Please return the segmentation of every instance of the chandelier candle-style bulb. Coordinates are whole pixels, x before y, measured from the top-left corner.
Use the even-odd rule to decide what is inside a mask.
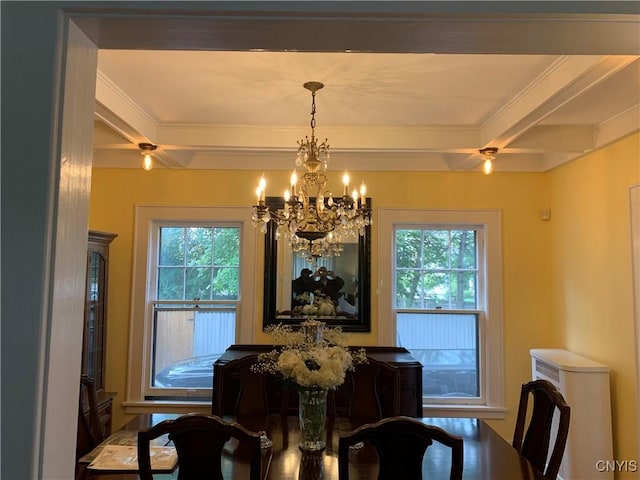
[[[366,205],[366,186],[363,180],[360,187],[360,191],[361,203],[362,205]]]
[[[345,170],[343,177],[343,196],[334,198],[328,186],[329,181],[326,172],[329,159],[329,145],[327,140],[320,142],[315,134],[315,102],[316,92],[325,86],[319,82],[306,82],[303,86],[312,93],[311,124],[311,135],[299,140],[294,168],[289,181],[290,190],[285,191],[283,197],[284,202],[278,202],[279,207],[274,208],[266,203],[266,178],[262,175],[256,190],[256,203],[253,207],[252,222],[265,234],[268,227],[275,229],[276,240],[286,239],[292,251],[303,256],[312,263],[320,257],[339,256],[344,249],[342,242],[349,237],[364,236],[366,227],[371,224],[371,212],[366,203],[366,188],[363,181],[359,191],[355,188],[351,191],[349,173]],[[295,167],[304,167],[304,172],[299,176]]]
[[[260,179],[256,191],[257,199],[259,204],[265,202],[266,182],[266,180],[263,173]]]
[[[291,175],[290,179],[291,191],[292,195],[295,199],[296,195],[296,188],[298,180],[298,178],[296,170],[294,169]]]

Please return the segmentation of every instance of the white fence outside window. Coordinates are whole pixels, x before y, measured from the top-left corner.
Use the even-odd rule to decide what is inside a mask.
[[[479,314],[475,312],[454,313],[398,312],[396,317],[397,331],[397,345],[407,348],[423,366],[423,396],[428,397],[479,397],[478,376],[478,357],[477,322]]]

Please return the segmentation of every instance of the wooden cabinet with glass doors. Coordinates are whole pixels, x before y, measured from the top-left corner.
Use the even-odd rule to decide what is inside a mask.
[[[115,393],[105,391],[106,336],[107,324],[107,287],[109,256],[109,245],[118,234],[95,231],[89,231],[87,259],[87,272],[83,337],[82,373],[94,378],[99,413],[104,432],[107,436],[111,432],[112,402]]]

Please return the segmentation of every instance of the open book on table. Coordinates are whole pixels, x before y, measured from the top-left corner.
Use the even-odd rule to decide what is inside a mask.
[[[129,445],[104,445],[101,451],[90,464],[88,468],[98,470],[127,470],[138,471],[137,446]],[[177,455],[175,447],[165,446],[150,446],[150,452],[151,466],[153,471],[171,471],[175,468],[177,461]]]

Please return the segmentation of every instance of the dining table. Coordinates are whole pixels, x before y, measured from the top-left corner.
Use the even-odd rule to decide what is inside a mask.
[[[352,431],[355,427],[347,417],[326,418],[326,448],[318,452],[305,452],[298,447],[299,431],[298,416],[274,415],[265,417],[225,418],[240,423],[251,430],[265,432],[270,444],[262,449],[262,478],[266,480],[338,480],[338,442],[340,435]],[[545,480],[544,476],[537,470],[514,448],[482,419],[450,417],[421,417],[422,422],[440,427],[463,438],[464,450],[463,480]],[[135,445],[138,430],[154,425],[163,420],[177,418],[178,414],[139,414],[79,461],[87,467],[105,445],[114,443]],[[349,450],[349,468],[351,480],[377,480],[377,457],[373,446],[366,444],[360,448]],[[423,479],[445,480],[449,478],[450,450],[446,447],[435,442],[427,450],[423,462]],[[243,451],[231,440],[223,452],[222,471],[225,479],[242,480],[249,478],[249,460],[236,453]],[[89,480],[135,480],[140,478],[136,471],[102,471],[85,468],[81,478]],[[167,480],[178,478],[177,469],[172,472],[154,475],[154,479]]]

